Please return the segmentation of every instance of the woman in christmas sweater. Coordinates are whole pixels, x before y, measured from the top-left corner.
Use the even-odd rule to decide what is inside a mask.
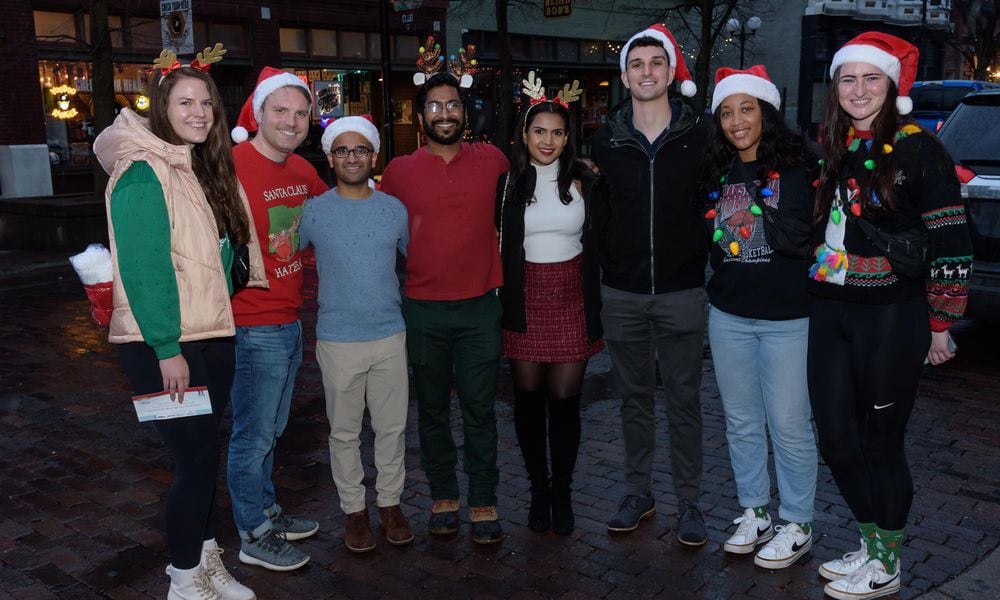
[[[580,394],[587,361],[603,347],[600,319],[599,275],[589,223],[589,194],[594,181],[588,169],[575,158],[567,102],[562,95],[555,100],[533,101],[526,112],[512,149],[510,178],[502,178],[497,199],[497,217],[504,282],[501,290],[503,347],[510,363],[515,399],[515,430],[532,487],[528,526],[536,533],[550,529],[566,536],[573,531],[575,523],[569,490],[581,436]],[[547,455],[551,456],[551,482]]]
[[[904,450],[904,435],[925,359],[936,366],[952,358],[947,329],[964,314],[972,256],[962,199],[952,160],[935,137],[904,117],[913,105],[907,96],[917,69],[917,49],[905,41],[883,33],[866,32],[849,41],[832,58],[822,145],[823,162],[816,203],[816,223],[824,239],[816,250],[809,288],[814,297],[810,314],[809,359],[810,394],[822,454],[858,523],[862,538],[861,549],[821,565],[820,574],[831,581],[824,590],[832,597],[858,600],[892,594],[900,588],[899,552],[914,490]],[[917,260],[906,260],[898,244],[886,248],[886,236],[913,238],[923,235],[915,244]],[[920,260],[922,247],[926,246],[926,260]]]
[[[249,285],[267,286],[247,207],[235,176],[221,98],[207,71],[213,53],[205,52],[190,65],[181,65],[170,55],[154,63],[163,70],[150,84],[151,103],[148,121],[125,107],[113,124],[96,138],[93,151],[110,176],[106,197],[114,274],[113,303],[109,341],[115,344],[125,372],[136,394],[168,392],[174,401],[183,402],[186,388],[207,386],[212,413],[153,422],[174,458],[174,476],[165,507],[166,538],[170,556],[168,600],[223,598],[227,600],[250,600],[254,593],[234,580],[222,564],[211,520],[219,455],[219,425],[228,401],[234,370],[234,323],[229,301],[234,286],[230,274],[237,245],[249,245]]]
[[[708,193],[706,220],[712,233],[711,261],[713,273],[706,288],[710,299],[709,334],[716,376],[726,418],[726,432],[742,515],[733,522],[739,526],[723,547],[732,554],[751,554],[763,543],[754,563],[774,570],[789,566],[810,549],[817,468],[816,448],[811,425],[806,373],[808,306],[805,277],[809,267],[809,227],[813,210],[813,165],[802,138],[788,129],[780,112],[780,93],[760,64],[745,71],[718,69],[712,103],[714,130],[706,156],[703,189]],[[779,515],[787,524],[774,526],[768,511],[771,485],[768,474],[768,429],[772,440],[780,501]]]

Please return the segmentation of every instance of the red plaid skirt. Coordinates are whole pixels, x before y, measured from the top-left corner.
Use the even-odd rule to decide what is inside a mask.
[[[504,351],[508,358],[534,362],[555,363],[576,362],[588,359],[603,348],[602,339],[590,344],[587,335],[581,274],[582,254],[565,262],[543,264],[526,262],[524,278],[525,292],[526,333],[520,333],[507,330],[502,330]]]

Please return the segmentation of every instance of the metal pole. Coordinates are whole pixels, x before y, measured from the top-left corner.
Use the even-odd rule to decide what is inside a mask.
[[[385,150],[385,163],[392,159],[394,147],[393,138],[393,109],[390,78],[391,74],[390,38],[388,10],[389,0],[381,0],[379,4],[381,60],[382,76],[382,94],[384,106],[384,117],[385,142],[382,146]]]
[[[745,24],[741,24],[740,35],[740,70],[744,70],[744,59],[745,49],[746,31]]]

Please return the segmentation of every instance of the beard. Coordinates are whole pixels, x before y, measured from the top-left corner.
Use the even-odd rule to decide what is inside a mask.
[[[425,134],[428,138],[441,145],[451,145],[461,140],[464,134],[463,121],[456,119],[443,119],[433,122],[429,128],[425,128]],[[439,123],[453,123],[455,127],[451,135],[446,136],[436,133],[435,125]]]

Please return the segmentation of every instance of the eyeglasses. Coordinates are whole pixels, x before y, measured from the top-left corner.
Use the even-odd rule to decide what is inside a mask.
[[[452,100],[445,103],[434,101],[428,102],[424,105],[428,111],[433,114],[440,113],[445,110],[450,113],[460,112],[463,106],[460,100]]]
[[[345,159],[351,154],[360,159],[363,159],[369,156],[373,151],[372,148],[365,146],[357,146],[352,148],[345,146],[341,146],[331,150],[331,152],[335,158],[341,159]]]

